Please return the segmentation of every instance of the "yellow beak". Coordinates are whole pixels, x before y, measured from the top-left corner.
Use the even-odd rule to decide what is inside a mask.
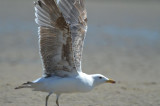
[[[111,79],[110,79],[105,82],[107,83],[112,83],[112,84],[117,82]]]

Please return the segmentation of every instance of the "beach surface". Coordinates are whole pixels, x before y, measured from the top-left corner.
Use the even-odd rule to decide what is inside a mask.
[[[83,72],[90,74],[99,73],[113,79],[118,83],[114,84],[104,84],[97,87],[92,91],[87,93],[83,93],[63,94],[60,98],[60,105],[63,106],[160,106],[160,19],[160,2],[156,1],[130,1],[126,2],[125,0],[114,1],[102,1],[90,0],[87,1],[88,21],[88,30],[84,47],[82,65]],[[34,15],[33,0],[1,0],[0,3],[0,106],[44,106],[47,93],[37,92],[32,91],[29,89],[14,90],[15,87],[25,82],[34,80],[40,77],[43,74],[40,57],[39,59],[38,43],[37,26],[34,21],[35,16]],[[53,94],[49,99],[49,106],[56,106],[55,101],[55,95]]]

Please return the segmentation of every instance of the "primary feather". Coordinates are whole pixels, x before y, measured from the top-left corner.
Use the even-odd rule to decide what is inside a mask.
[[[36,2],[35,3],[35,8],[36,22],[39,26],[39,42],[40,52],[43,64],[43,68],[45,73],[45,75],[50,75],[54,74],[58,76],[68,76],[67,72],[72,72],[74,73],[78,71],[81,71],[81,64],[83,45],[85,36],[87,29],[87,15],[86,10],[84,4],[84,0],[61,0],[57,3],[53,0],[40,0]]]

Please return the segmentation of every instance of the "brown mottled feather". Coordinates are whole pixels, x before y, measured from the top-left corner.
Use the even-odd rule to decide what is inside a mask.
[[[84,1],[82,0],[78,0],[80,2],[77,2],[77,0],[59,0],[61,1],[57,4],[54,0],[38,0],[35,4],[35,8],[36,22],[39,26],[39,32],[40,50],[41,58],[42,58],[45,75],[49,75],[54,74],[59,76],[63,76],[63,77],[67,75],[67,77],[70,72],[74,72],[81,71],[80,66],[81,68],[80,63],[82,56],[83,42],[87,28],[86,19],[86,11],[84,8]],[[66,9],[67,11],[66,13],[62,8]],[[66,16],[71,16],[67,18]]]
[[[58,4],[59,7],[66,21],[66,22],[70,24],[70,28],[72,39],[72,45],[74,53],[74,58],[75,56],[74,60],[77,70],[80,70],[81,72],[81,61],[82,57],[83,45],[87,29],[87,14],[85,6],[85,0],[60,0]]]

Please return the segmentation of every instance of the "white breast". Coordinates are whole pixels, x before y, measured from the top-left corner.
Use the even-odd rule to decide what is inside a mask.
[[[85,92],[89,91],[93,88],[92,86],[93,82],[91,78],[87,75],[83,73],[81,73],[77,76],[73,77],[69,77],[63,78],[58,77],[54,76],[56,77],[42,78],[38,79],[34,81],[35,84],[33,86],[34,90],[39,91],[48,92],[61,93],[65,93],[80,92]]]

